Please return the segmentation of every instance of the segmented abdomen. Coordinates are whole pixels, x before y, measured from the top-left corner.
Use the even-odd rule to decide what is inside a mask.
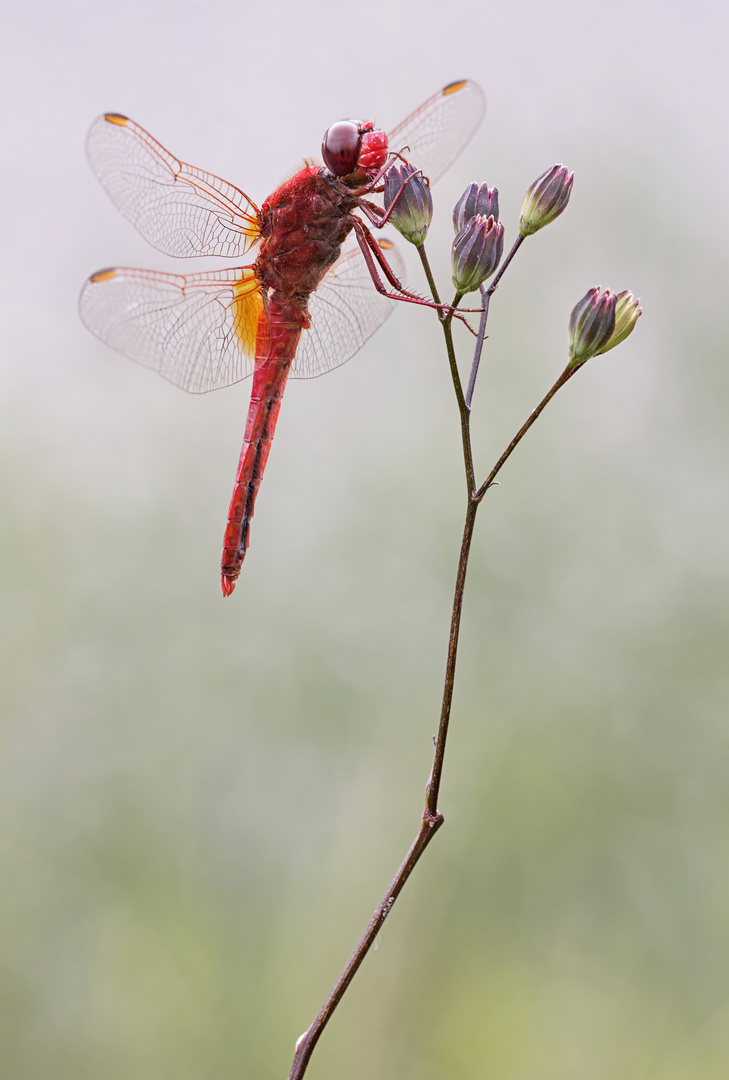
[[[256,343],[255,368],[244,441],[240,456],[226,527],[221,565],[221,585],[224,596],[229,596],[234,590],[248,545],[250,526],[256,498],[268,457],[286,382],[302,331],[308,324],[307,307],[295,302],[282,303],[272,299],[268,303],[268,320],[263,314],[259,320]]]

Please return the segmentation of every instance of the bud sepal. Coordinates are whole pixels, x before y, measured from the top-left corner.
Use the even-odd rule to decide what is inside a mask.
[[[629,290],[625,290],[616,296],[614,329],[606,344],[599,350],[599,354],[603,354],[616,346],[626,339],[632,332],[642,312],[639,299],[634,296]]]

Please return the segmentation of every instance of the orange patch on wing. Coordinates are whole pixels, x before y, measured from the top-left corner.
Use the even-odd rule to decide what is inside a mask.
[[[468,80],[461,80],[449,84],[443,88],[442,95],[447,95],[456,92],[465,86]]]
[[[97,272],[90,277],[89,281],[93,283],[97,283],[109,280],[115,277],[117,272],[114,268],[108,268]]]
[[[107,113],[104,117],[106,121],[121,126],[125,126],[128,122],[128,118],[122,114],[112,113]]]
[[[255,356],[256,343],[260,318],[266,316],[260,287],[251,272],[234,284],[234,327],[236,336],[244,353],[250,356]]]

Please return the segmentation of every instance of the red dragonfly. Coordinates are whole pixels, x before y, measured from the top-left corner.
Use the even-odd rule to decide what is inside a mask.
[[[110,346],[191,393],[202,393],[233,384],[254,374],[244,440],[227,521],[221,566],[223,596],[233,593],[247,548],[255,501],[267,461],[287,377],[315,377],[347,361],[390,314],[393,298],[424,303],[401,286],[401,263],[391,243],[376,240],[356,211],[380,228],[388,216],[367,197],[382,191],[382,180],[394,157],[403,153],[433,182],[447,169],[477,128],[485,111],[482,90],[470,80],[446,85],[387,135],[369,122],[339,121],[326,131],[322,145],[323,165],[309,164],[273,192],[260,209],[238,188],[171,155],[139,125],[117,113],[99,116],[88,133],[87,150],[92,169],[114,203],[152,245],[173,257],[212,255],[237,258],[259,242],[259,255],[252,265],[186,276],[131,268],[105,269],[89,277],[80,296],[80,316],[87,327]]]

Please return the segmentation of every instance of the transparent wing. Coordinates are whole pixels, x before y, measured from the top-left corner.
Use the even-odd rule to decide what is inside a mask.
[[[79,302],[80,317],[89,330],[115,350],[149,368],[188,392],[203,393],[237,383],[252,373],[259,320],[267,317],[253,266],[185,276],[131,268],[113,268],[93,274],[84,285]],[[326,274],[308,302],[311,326],[303,331],[290,374],[296,378],[314,378],[348,361],[391,313],[397,303],[376,291],[356,239],[349,237],[340,258]],[[404,281],[404,263],[396,248],[384,238],[379,243],[397,278]]]
[[[203,274],[183,276],[136,269],[118,268],[102,271],[89,278],[81,292],[79,308],[82,321],[100,339],[127,357],[154,370],[174,384],[192,393],[203,393],[236,383],[252,373],[258,322],[265,315],[259,287],[251,266]]]
[[[150,243],[164,253],[178,257],[209,255],[238,257],[247,251],[258,238],[258,209],[244,193],[220,178],[181,161],[168,152],[139,125],[119,114],[109,113],[101,116],[92,124],[87,141],[87,152],[92,169],[114,203]]]
[[[472,81],[464,80],[449,84],[430,98],[388,134],[388,146],[391,151],[403,151],[405,157],[434,182],[445,172],[469,141],[482,121],[485,111],[485,97],[480,87]]]
[[[433,182],[440,178],[469,142],[485,115],[486,102],[482,89],[469,79],[449,84],[430,98],[388,134],[388,146],[391,151],[404,151],[404,157],[420,169]],[[306,164],[322,166],[321,155],[306,158]],[[305,165],[299,163],[285,175],[289,178]]]
[[[377,293],[356,239],[351,234],[343,248],[342,254],[307,301],[312,324],[309,329],[303,331],[292,367],[291,376],[297,378],[313,378],[341,365],[355,354],[370,336],[391,314],[397,302]],[[399,281],[404,281],[404,263],[396,248],[388,240],[381,240],[379,244]]]

